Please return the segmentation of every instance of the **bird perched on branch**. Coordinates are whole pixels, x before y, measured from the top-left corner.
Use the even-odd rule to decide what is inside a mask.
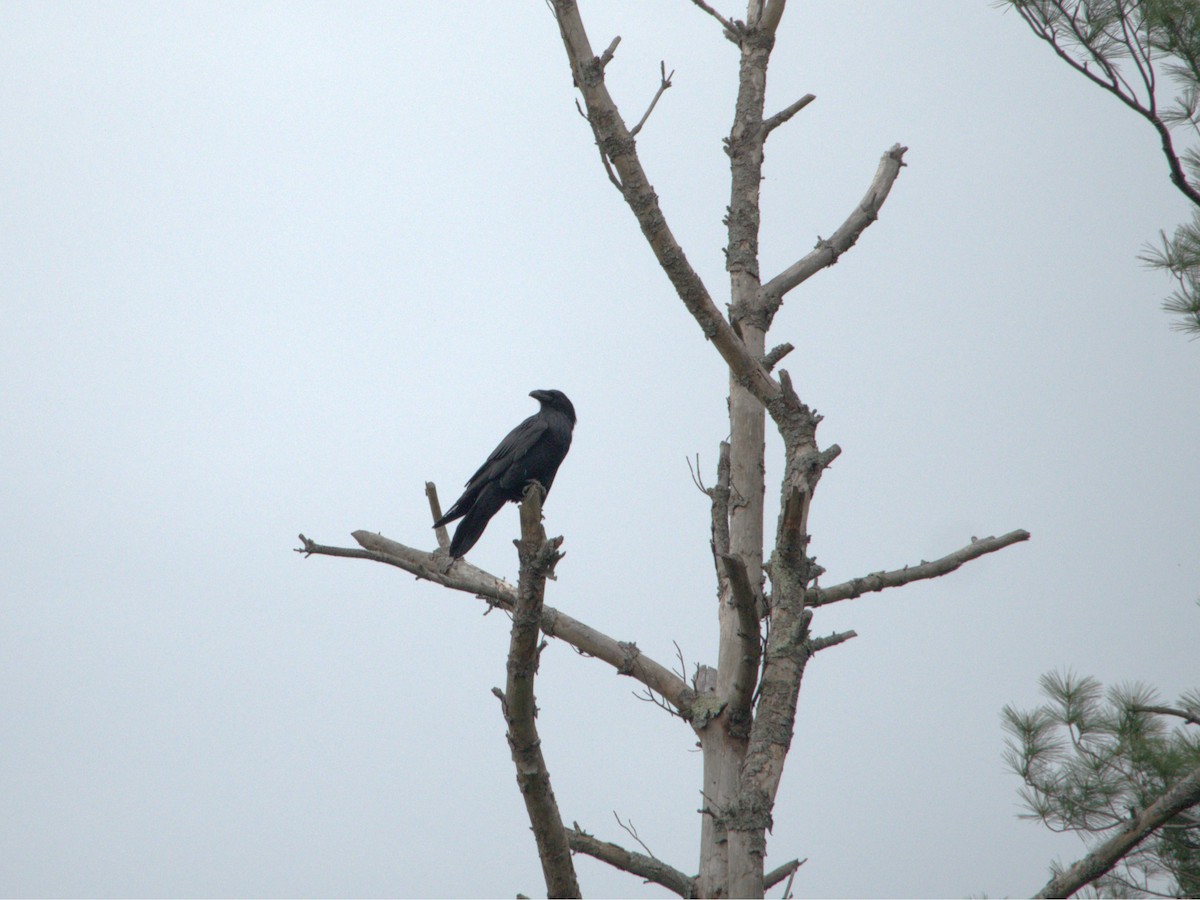
[[[433,524],[435,528],[461,518],[448,549],[451,557],[460,558],[475,545],[491,519],[506,502],[521,502],[524,489],[531,480],[539,481],[547,496],[557,471],[569,449],[576,418],[574,407],[565,394],[557,390],[534,390],[529,394],[541,404],[539,411],[522,422],[506,436],[467,483],[463,493],[446,514]]]

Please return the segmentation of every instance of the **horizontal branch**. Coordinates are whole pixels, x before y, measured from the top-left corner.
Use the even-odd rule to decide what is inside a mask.
[[[858,636],[856,631],[850,630],[842,632],[835,632],[829,635],[811,639],[811,650],[814,654],[822,650],[839,644]]]
[[[484,599],[492,605],[511,611],[514,607],[517,588],[507,582],[461,559],[448,566],[445,554],[421,551],[393,541],[373,532],[359,530],[352,535],[363,549],[333,547],[318,544],[301,535],[301,553],[366,559],[394,566],[423,579]],[[618,641],[547,605],[542,612],[541,629],[546,636],[560,638],[582,653],[602,660],[615,668],[619,674],[628,675],[660,695],[676,709],[682,717],[690,721],[697,694],[683,679],[644,654],[632,643]]]
[[[1038,898],[1068,897],[1109,871],[1147,837],[1177,814],[1200,803],[1200,766],[1179,781],[1139,815],[1132,818],[1116,834],[1099,845],[1087,855],[1053,878],[1034,896]]]
[[[865,593],[876,592],[916,581],[934,578],[950,573],[968,561],[1029,539],[1030,533],[1024,530],[1017,530],[1001,536],[973,540],[966,546],[937,560],[890,571],[882,571],[858,578],[824,589],[816,589],[810,592],[807,605],[815,607],[858,597]]]
[[[1200,725],[1200,718],[1195,714],[1183,709],[1164,706],[1135,706],[1134,710],[1140,712],[1145,712],[1155,714],[1172,716],[1184,719],[1187,723],[1195,725]]]
[[[616,844],[600,840],[581,830],[577,824],[565,832],[572,851],[585,854],[650,882],[661,885],[681,897],[688,898],[696,896],[694,878],[651,856],[625,849]]]
[[[883,155],[874,177],[863,199],[842,225],[827,239],[818,239],[815,249],[760,287],[760,296],[769,315],[773,316],[781,304],[784,295],[817,272],[835,263],[840,256],[854,245],[861,234],[877,217],[904,163],[903,157],[908,148],[896,144]]]

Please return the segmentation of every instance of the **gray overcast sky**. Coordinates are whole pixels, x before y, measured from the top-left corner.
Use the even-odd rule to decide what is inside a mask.
[[[542,2],[491,4],[105,4],[0,2],[0,378],[3,519],[0,523],[0,893],[8,895],[536,895],[544,890],[491,687],[503,683],[508,623],[477,602],[365,562],[296,556],[296,533],[343,545],[358,527],[431,548],[423,480],[435,479],[446,502],[506,431],[535,408],[529,389],[557,386],[575,401],[580,425],[546,513],[568,552],[547,601],[669,663],[677,640],[689,665],[715,657],[715,614],[706,499],[691,485],[684,459],[697,453],[709,478],[726,428],[723,366],[673,294],[598,161],[551,17]],[[772,864],[803,856],[796,896],[1023,895],[1042,885],[1050,858],[1075,859],[1082,846],[1016,819],[1018,782],[1002,768],[1001,706],[1037,702],[1037,676],[1053,667],[1158,686],[1168,697],[1198,683],[1200,346],[1171,331],[1158,305],[1169,284],[1135,260],[1142,245],[1187,216],[1148,125],[1057,61],[1015,18],[983,2],[810,0],[790,4],[769,75],[768,108],[813,91],[819,99],[770,140],[764,189],[763,270],[777,272],[843,221],[893,142],[912,148],[885,211],[849,255],[791,295],[770,336],[798,347],[786,363],[802,397],[826,416],[818,438],[843,447],[813,506],[813,550],[833,581],[942,555],[979,536],[1026,527],[1034,538],[941,579],[819,611],[817,633],[854,627],[861,635],[810,666],[769,847]],[[630,695],[636,685],[555,642],[543,656],[539,722],[564,817],[625,845],[611,811],[632,820],[654,853],[689,872],[696,868],[700,763],[689,728]],[[585,2],[593,43],[623,36],[609,82],[626,115],[638,117],[655,89],[660,58],[677,74],[638,143],[672,226],[717,297],[727,291],[721,248],[736,51],[689,2]],[[471,555],[475,564],[512,577],[517,515],[509,507]],[[580,858],[585,894],[657,897],[665,892]],[[780,476],[779,445],[769,444],[768,484]]]

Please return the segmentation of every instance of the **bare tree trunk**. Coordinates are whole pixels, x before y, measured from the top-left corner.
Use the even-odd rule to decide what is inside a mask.
[[[742,39],[738,91],[734,120],[726,147],[731,167],[731,193],[727,223],[726,263],[731,285],[730,321],[750,357],[763,359],[768,318],[760,299],[758,241],[764,132],[763,125],[767,64],[774,39],[773,29]],[[747,748],[752,711],[747,697],[739,697],[734,685],[747,651],[746,641],[760,641],[757,616],[752,634],[745,633],[728,578],[724,580],[720,596],[717,694],[726,705],[721,717],[701,731],[705,773],[705,790],[712,813],[702,823],[700,890],[703,897],[727,897],[732,872],[757,868],[761,895],[762,847],[755,853],[739,842],[729,843],[726,816],[738,790]],[[762,599],[765,472],[765,409],[762,402],[731,373],[729,398],[731,477],[731,501],[729,505],[729,553],[741,560],[759,613],[765,612]],[[748,0],[746,29],[759,26],[763,12],[762,0]]]

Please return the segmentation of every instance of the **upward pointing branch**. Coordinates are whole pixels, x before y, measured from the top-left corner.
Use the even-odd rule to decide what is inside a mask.
[[[606,87],[603,70],[593,52],[575,0],[554,0],[554,10],[575,82],[583,97],[589,122],[603,156],[617,173],[623,195],[660,265],[670,280],[681,300],[726,362],[734,376],[766,404],[779,397],[779,386],[751,354],[715,304],[699,275],[691,266],[667,223],[656,194],[637,156],[636,143]]]
[[[876,219],[904,163],[903,158],[907,148],[897,143],[883,155],[874,177],[862,201],[836,231],[827,239],[819,239],[814,249],[762,286],[760,296],[771,317],[777,312],[785,294],[822,269],[834,264],[841,254],[853,247],[861,233]]]
[[[520,578],[513,618],[505,693],[494,690],[501,701],[508,728],[508,738],[517,779],[534,834],[549,897],[581,897],[567,837],[552,789],[535,721],[536,709],[533,686],[540,655],[538,641],[543,605],[545,582],[561,555],[557,551],[562,539],[547,540],[541,521],[543,489],[537,482],[529,482],[520,509],[522,537],[517,543],[520,561]]]

